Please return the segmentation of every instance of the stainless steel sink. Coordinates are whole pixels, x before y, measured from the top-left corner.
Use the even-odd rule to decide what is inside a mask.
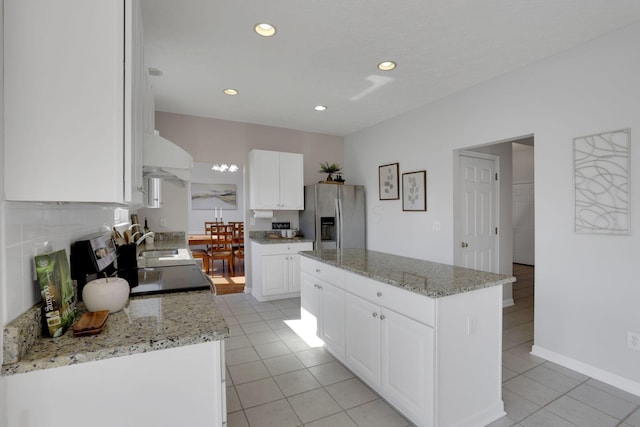
[[[151,249],[147,250],[143,250],[140,254],[141,257],[148,258],[172,257],[178,256],[178,249]]]

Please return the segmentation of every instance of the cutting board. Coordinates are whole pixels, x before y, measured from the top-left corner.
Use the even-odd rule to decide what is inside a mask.
[[[85,312],[73,326],[72,328],[74,336],[83,336],[96,334],[100,333],[103,329],[109,316],[109,310],[100,310],[102,311],[89,312]]]

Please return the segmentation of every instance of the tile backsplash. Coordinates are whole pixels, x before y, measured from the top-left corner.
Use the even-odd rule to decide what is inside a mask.
[[[71,243],[93,233],[110,230],[114,223],[114,213],[117,208],[88,204],[56,204],[7,202],[5,212],[6,276],[6,311],[0,321],[4,324],[16,318],[41,299],[34,280],[33,258],[37,250],[47,244],[54,250],[65,249],[68,257]]]

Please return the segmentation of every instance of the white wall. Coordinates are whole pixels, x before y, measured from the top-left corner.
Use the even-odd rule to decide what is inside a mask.
[[[630,127],[634,136],[640,128],[640,51],[636,48],[640,35],[639,23],[518,71],[512,72],[345,138],[345,167],[354,179],[365,183],[368,189],[378,188],[378,165],[399,161],[401,171],[426,169],[428,173],[428,213],[403,213],[399,201],[378,201],[376,191],[367,191],[369,248],[443,262],[453,261],[453,150],[531,135],[535,136],[536,235],[535,352],[553,360],[640,395],[640,353],[626,348],[626,334],[628,330],[640,332],[640,288],[636,279],[640,234],[634,231],[630,236],[577,235],[573,231],[573,166],[572,141],[574,137]],[[640,228],[640,211],[637,207],[640,194],[640,174],[631,172],[631,230]],[[632,169],[640,163],[640,150],[631,150]],[[436,220],[441,222],[441,231],[434,231],[431,223]]]

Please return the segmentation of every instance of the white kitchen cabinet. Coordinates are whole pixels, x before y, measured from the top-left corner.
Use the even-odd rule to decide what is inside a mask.
[[[433,387],[433,328],[347,292],[346,337],[346,354],[348,366],[366,382],[373,387],[380,390],[389,401],[412,419],[424,419],[433,413],[432,393]]]
[[[345,330],[344,326],[345,320],[345,293],[343,289],[318,279],[304,272],[301,276],[301,318],[305,325],[305,330],[316,331],[316,336],[321,339],[334,356],[343,362],[345,355]]]
[[[262,244],[251,241],[252,293],[259,301],[296,297],[300,295],[300,259],[298,251],[313,250],[313,242]]]
[[[303,154],[260,150],[250,150],[249,155],[250,209],[259,210],[304,210],[304,187]]]
[[[209,342],[124,356],[6,376],[7,426],[36,427],[48,426],[55,427],[89,425],[95,427],[128,426],[144,427],[161,426],[226,427],[226,380],[224,340]]]
[[[4,168],[5,196],[8,201],[99,202],[138,204],[142,203],[142,150],[144,78],[142,26],[138,1],[85,0],[35,1],[6,0],[4,4],[4,67],[5,137]]]
[[[344,353],[335,353],[334,346],[325,341],[327,349],[365,382],[419,427],[475,426],[488,424],[504,414],[501,392],[501,308],[502,290],[499,285],[439,298],[431,298],[302,256],[301,267],[303,285],[301,289],[302,316],[313,310],[317,318],[317,335],[322,338],[322,316],[330,316],[337,322],[343,319],[343,325],[332,325],[333,329],[342,330],[345,338]],[[344,299],[327,298],[318,303],[318,291],[314,284],[322,284],[319,275],[326,283],[339,282],[344,290]],[[333,310],[324,312],[320,309],[323,304],[327,306],[333,304]],[[333,336],[341,335],[334,331]]]

